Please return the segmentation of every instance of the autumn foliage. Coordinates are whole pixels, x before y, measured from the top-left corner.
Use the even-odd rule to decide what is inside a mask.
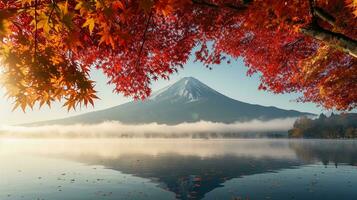
[[[302,92],[301,101],[313,102],[328,108],[347,110],[355,108],[357,100],[357,5],[355,0],[304,0],[298,1],[272,0],[43,0],[0,0],[0,54],[2,81],[8,96],[15,99],[15,108],[47,104],[57,100],[65,100],[64,105],[69,109],[82,105],[93,104],[96,94],[94,83],[90,78],[89,73],[94,68],[102,70],[115,86],[115,91],[142,100],[151,94],[150,82],[159,78],[168,79],[170,75],[183,67],[192,53],[197,60],[210,66],[242,57],[249,69],[248,76],[257,73],[261,76],[261,89],[272,91],[276,93],[293,92]]]

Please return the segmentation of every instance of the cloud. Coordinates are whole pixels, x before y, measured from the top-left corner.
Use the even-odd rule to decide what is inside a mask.
[[[0,126],[0,136],[7,137],[183,137],[208,136],[216,136],[214,137],[225,136],[234,134],[247,135],[253,135],[257,133],[281,132],[289,130],[293,125],[296,118],[287,118],[283,119],[276,119],[268,121],[253,120],[246,122],[238,122],[230,124],[203,121],[192,123],[183,123],[175,125],[171,125],[152,123],[147,124],[131,125],[113,121],[105,122],[98,124],[54,125],[50,125],[34,127],[12,126]]]

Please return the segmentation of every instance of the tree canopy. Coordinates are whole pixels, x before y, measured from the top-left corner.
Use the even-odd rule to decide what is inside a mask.
[[[167,79],[187,62],[192,53],[197,60],[208,66],[225,62],[242,57],[248,68],[248,76],[258,72],[261,78],[260,89],[269,90],[275,93],[300,92],[304,95],[299,100],[306,102],[313,102],[328,108],[347,110],[355,108],[357,100],[357,2],[352,0],[154,0],[0,0],[0,56],[2,77],[1,82],[7,91],[7,95],[15,100],[15,108],[47,104],[59,100],[65,100],[64,105],[69,109],[82,105],[93,104],[93,100],[97,98],[94,84],[89,75],[91,69],[100,69],[110,79],[109,84],[115,84],[115,91],[139,99],[144,99],[151,94],[150,83],[160,78]]]

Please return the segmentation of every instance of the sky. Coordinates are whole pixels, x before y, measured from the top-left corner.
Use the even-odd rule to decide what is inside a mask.
[[[275,94],[265,91],[258,90],[259,80],[258,74],[252,77],[246,76],[246,68],[242,60],[239,59],[229,64],[221,64],[212,68],[212,70],[207,69],[202,63],[194,62],[192,58],[178,73],[171,76],[169,81],[165,80],[160,80],[152,83],[152,87],[153,91],[157,90],[173,83],[184,77],[192,76],[196,78],[210,87],[227,96],[240,101],[267,106],[274,106],[285,109],[292,109],[307,112],[316,113],[327,112],[311,103],[300,103],[296,102],[296,98],[301,94]],[[84,113],[108,108],[131,101],[131,98],[127,98],[120,94],[116,94],[111,91],[115,88],[111,85],[107,85],[107,78],[103,75],[101,71],[96,70],[91,72],[92,79],[96,81],[96,88],[100,100],[95,100],[95,107],[79,108],[75,111],[67,112],[66,108],[62,107],[62,103],[55,103],[51,108],[45,107],[40,109],[28,110],[25,113],[20,109],[12,111],[13,105],[11,99],[9,101],[4,95],[4,90],[0,88],[0,125],[10,125],[21,124],[54,119],[64,118]]]

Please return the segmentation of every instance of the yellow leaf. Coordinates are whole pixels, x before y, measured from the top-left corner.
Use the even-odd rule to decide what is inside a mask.
[[[51,27],[49,23],[50,21],[48,16],[47,16],[43,13],[41,13],[39,19],[38,23],[37,24],[37,28],[40,29],[42,28],[45,33],[48,34],[49,34],[49,33],[51,29]]]
[[[106,45],[111,45],[113,49],[115,48],[115,44],[113,39],[110,33],[110,31],[106,26],[100,33],[99,31],[99,35],[101,35],[100,42],[99,40],[99,45],[103,43],[104,41]]]
[[[82,7],[83,3],[84,2],[80,1],[76,4],[75,9],[76,10],[80,10]]]
[[[0,38],[6,36],[9,32],[10,34],[10,27],[9,29],[10,25],[10,22],[7,20],[0,20]]]
[[[97,0],[96,3],[96,9],[98,10],[103,7],[100,1]]]
[[[92,18],[88,18],[85,23],[84,23],[82,27],[87,27],[88,26],[90,33],[91,35],[94,28],[95,24],[95,20]]]
[[[63,13],[65,16],[68,12],[68,1],[66,1],[63,8]]]

